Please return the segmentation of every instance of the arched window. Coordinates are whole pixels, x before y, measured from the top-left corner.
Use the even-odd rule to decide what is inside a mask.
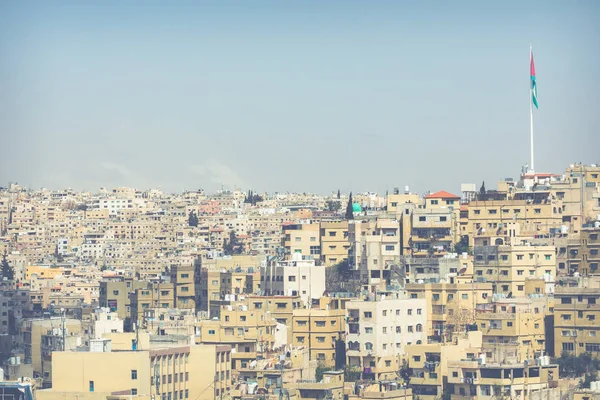
[[[366,350],[372,350],[373,348],[373,344],[369,342],[365,343],[365,346]]]
[[[417,324],[416,327],[416,331],[418,332],[422,332],[422,324]]]
[[[495,240],[495,244],[496,246],[503,245],[503,240],[501,238],[498,238]]]

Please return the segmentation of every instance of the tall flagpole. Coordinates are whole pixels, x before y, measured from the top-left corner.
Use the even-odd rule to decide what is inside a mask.
[[[535,172],[534,165],[534,138],[533,117],[533,95],[532,90],[533,90],[531,82],[532,77],[530,76],[529,102],[530,106],[530,168],[531,172]],[[532,61],[532,47],[530,44],[530,66]]]

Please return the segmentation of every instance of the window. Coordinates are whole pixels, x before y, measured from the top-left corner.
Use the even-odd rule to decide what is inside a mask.
[[[385,366],[388,367],[392,366],[391,365],[391,360],[386,360],[385,362]]]
[[[385,334],[387,334],[387,327],[383,327],[382,329],[382,333]]]
[[[214,335],[215,334],[215,330],[208,330],[208,334],[210,335]]]
[[[424,216],[420,216],[419,219],[420,222],[424,222],[426,221],[426,217]]]
[[[136,394],[137,396],[137,388],[132,388],[131,391],[131,395],[135,396]]]
[[[501,255],[501,259],[504,261],[507,261],[508,259],[508,255]]]
[[[433,300],[436,301],[440,299],[440,295],[438,294],[433,294]]]
[[[545,256],[545,260],[551,260],[552,256],[550,254],[546,254]]]
[[[518,291],[522,291],[524,290],[524,286],[522,285],[518,285],[517,288]]]
[[[562,297],[561,300],[561,304],[571,304],[572,302],[572,298],[570,297]]]
[[[365,349],[368,350],[372,350],[373,348],[373,344],[369,342],[365,343]]]
[[[117,290],[113,290],[113,295],[117,296],[118,294],[119,296],[119,291]]]
[[[382,312],[382,316],[385,316],[383,317],[387,316],[387,310],[383,310]]]
[[[565,351],[573,351],[574,349],[574,343],[562,343],[562,350]]]
[[[396,326],[396,333],[401,333],[401,327],[400,326]]]
[[[296,276],[289,276],[288,279],[289,282],[295,282],[296,280]]]
[[[512,327],[513,326],[513,322],[509,321],[507,321],[507,327]]]
[[[416,331],[418,332],[422,332],[422,324],[417,324],[416,327]]]
[[[468,300],[469,297],[467,293],[463,293],[465,294],[462,294],[461,298],[464,300]]]
[[[541,214],[541,209],[537,208],[535,210],[534,208],[534,213],[537,214]]]
[[[316,237],[310,237],[310,241],[313,242],[315,242],[316,241]]]
[[[364,312],[364,317],[367,318],[372,318],[372,312]]]
[[[310,254],[313,255],[320,254],[320,246],[310,246]]]
[[[420,309],[417,309],[417,315],[422,315],[422,309],[418,308]]]
[[[394,245],[386,245],[385,248],[386,251],[394,251],[395,247]]]
[[[412,309],[408,309],[407,311],[407,315],[412,315]]]
[[[440,219],[441,222],[443,222],[447,221],[447,217],[445,216],[441,216]]]
[[[325,321],[316,321],[315,324],[318,327],[324,327],[326,325]]]
[[[365,333],[368,334],[372,334],[373,332],[373,328],[371,327],[366,327],[365,329]]]
[[[571,320],[571,315],[569,314],[562,314],[561,317],[564,320]]]
[[[89,381],[89,392],[94,392],[94,381]]]
[[[517,260],[523,260],[523,255],[522,254],[518,254],[517,256]]]
[[[324,343],[325,341],[325,337],[317,337],[317,342],[320,343]]]
[[[410,326],[409,324],[408,328],[408,332],[413,332],[413,326]]]
[[[489,214],[497,214],[497,210],[495,209],[490,209],[489,212]]]
[[[131,370],[131,378],[132,380],[136,380],[137,378],[137,370]]]

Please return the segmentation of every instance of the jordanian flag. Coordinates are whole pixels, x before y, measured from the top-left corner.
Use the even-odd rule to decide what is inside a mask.
[[[537,96],[537,87],[535,69],[533,53],[534,52],[530,51],[530,72],[531,86],[532,102],[535,106],[537,110],[538,107]]]

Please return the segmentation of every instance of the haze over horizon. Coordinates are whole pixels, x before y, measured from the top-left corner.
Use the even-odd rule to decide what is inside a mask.
[[[540,110],[534,110],[536,171],[562,173],[571,162],[599,163],[600,135],[600,3],[591,0],[574,3],[538,0],[527,2],[482,3],[473,1],[381,2],[348,1],[281,3],[276,1],[199,3],[185,0],[174,4],[155,1],[106,2],[42,1],[4,2],[0,9],[0,186],[14,180],[25,186],[95,190],[101,187],[130,186],[145,189],[161,186],[169,192],[201,188],[212,191],[222,186],[273,192],[389,191],[407,185],[417,192],[445,190],[457,193],[462,182],[481,184],[484,179],[489,189],[504,177],[516,177],[529,158],[529,43],[534,46]]]

